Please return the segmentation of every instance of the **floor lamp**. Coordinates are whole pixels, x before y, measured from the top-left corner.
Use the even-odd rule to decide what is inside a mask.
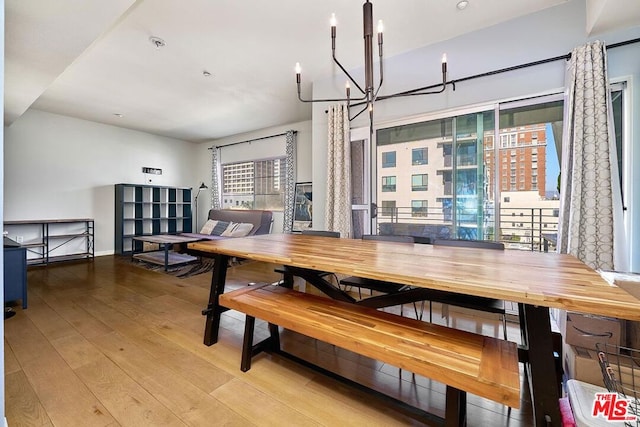
[[[198,222],[198,197],[200,193],[203,189],[208,189],[208,186],[207,186],[202,182],[198,189],[198,190],[195,196],[195,228],[194,232],[197,232]]]

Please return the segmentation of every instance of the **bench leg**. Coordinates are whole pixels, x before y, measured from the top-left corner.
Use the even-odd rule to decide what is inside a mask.
[[[279,327],[275,324],[269,323],[268,326],[270,334],[270,344],[271,350],[275,352],[279,352],[280,350]]]
[[[466,392],[460,390],[450,386],[446,386],[446,403],[445,422],[445,426],[450,427],[459,427],[466,426]]]
[[[245,327],[241,360],[241,371],[244,372],[248,371],[251,367],[251,360],[253,353],[253,338],[255,321],[255,317],[247,315],[245,322]]]

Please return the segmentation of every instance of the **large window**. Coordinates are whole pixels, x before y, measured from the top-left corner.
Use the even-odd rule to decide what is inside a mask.
[[[227,164],[222,164],[222,207],[240,209],[258,209],[276,211],[282,211],[284,207],[284,195],[286,175],[286,160],[285,157]]]
[[[542,232],[551,233],[556,231],[558,218],[552,214],[559,206],[557,180],[559,173],[558,148],[555,141],[561,141],[563,107],[562,94],[532,99],[491,105],[444,118],[407,123],[377,130],[378,176],[383,176],[375,195],[380,206],[388,200],[394,200],[396,214],[394,218],[379,216],[376,224],[379,232],[385,234],[408,234],[440,238],[453,238],[503,241],[511,248],[532,250],[542,243]],[[383,167],[385,153],[395,152],[395,164],[393,190]],[[512,212],[522,218],[514,227],[511,218]],[[430,215],[426,215],[428,205],[431,209]]]

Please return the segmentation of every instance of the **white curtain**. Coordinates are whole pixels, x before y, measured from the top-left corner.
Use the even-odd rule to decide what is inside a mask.
[[[347,106],[342,104],[330,105],[328,116],[328,154],[326,220],[327,230],[340,232],[341,237],[351,238],[351,182],[350,159],[349,122]]]
[[[565,106],[565,129],[563,134],[560,220],[558,238],[558,251],[571,254],[595,269],[626,269],[624,252],[625,244],[622,229],[622,205],[619,184],[610,95],[607,77],[605,45],[598,41],[574,49],[568,66],[567,99]]]

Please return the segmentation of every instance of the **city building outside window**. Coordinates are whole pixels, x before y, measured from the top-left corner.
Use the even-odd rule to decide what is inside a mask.
[[[222,165],[222,190],[223,208],[256,209],[276,211],[282,211],[284,207],[284,197],[286,174],[286,157],[258,160],[245,162],[225,164]]]

